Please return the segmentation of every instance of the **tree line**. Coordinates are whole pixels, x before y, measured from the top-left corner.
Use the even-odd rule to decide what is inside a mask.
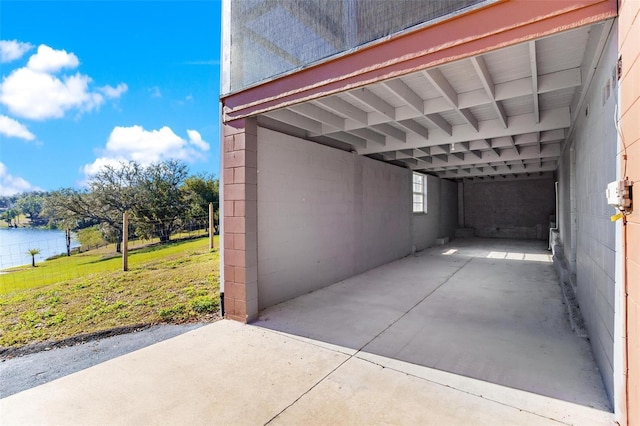
[[[125,211],[129,212],[129,235],[142,238],[158,237],[161,242],[167,242],[174,233],[208,221],[208,203],[213,203],[216,219],[219,202],[219,182],[210,175],[204,174],[190,175],[186,163],[175,160],[170,160],[143,166],[136,161],[121,162],[116,165],[108,165],[89,178],[84,189],[66,188],[48,192],[33,192],[11,197],[0,197],[0,218],[10,226],[17,226],[17,220],[21,214],[25,215],[33,226],[47,226],[64,230],[67,243],[67,254],[70,254],[71,236],[73,231],[83,236],[82,230],[97,229],[104,241],[116,244],[116,251],[120,252],[123,231],[122,218]]]

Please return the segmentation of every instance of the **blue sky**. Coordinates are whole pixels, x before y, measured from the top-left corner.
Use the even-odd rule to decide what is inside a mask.
[[[124,160],[135,160],[143,164],[175,158],[186,161],[192,173],[205,172],[219,175],[219,115],[220,1],[91,1],[2,1],[0,6],[0,192],[2,196],[37,189],[50,190],[66,187],[79,187],[102,165]]]

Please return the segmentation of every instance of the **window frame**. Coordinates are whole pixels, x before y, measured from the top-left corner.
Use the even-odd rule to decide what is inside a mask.
[[[413,171],[412,176],[412,210],[413,214],[427,214],[427,176]],[[416,197],[422,198],[420,202],[416,203]],[[416,178],[420,178],[417,183]],[[420,187],[415,186],[420,184]]]

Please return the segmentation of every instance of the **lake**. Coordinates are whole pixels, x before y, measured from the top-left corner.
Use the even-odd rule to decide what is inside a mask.
[[[0,228],[0,270],[12,267],[31,263],[31,256],[27,253],[29,249],[36,248],[42,252],[35,256],[37,262],[44,260],[49,257],[66,252],[66,248],[64,231],[57,230],[22,228]],[[81,246],[76,240],[72,239],[72,248]]]

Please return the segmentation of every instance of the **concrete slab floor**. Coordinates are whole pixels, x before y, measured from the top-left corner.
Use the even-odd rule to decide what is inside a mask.
[[[538,241],[461,239],[447,245],[429,249],[263,311],[255,325],[426,367],[432,368],[610,412],[611,408],[588,342],[572,332],[562,300],[561,290],[545,243]]]
[[[37,387],[0,400],[0,423],[4,425],[33,424],[79,425],[94,424],[188,424],[192,425],[323,424],[424,424],[428,425],[517,424],[574,424],[613,425],[612,415],[598,410],[363,352],[357,352],[254,326],[223,320]]]

